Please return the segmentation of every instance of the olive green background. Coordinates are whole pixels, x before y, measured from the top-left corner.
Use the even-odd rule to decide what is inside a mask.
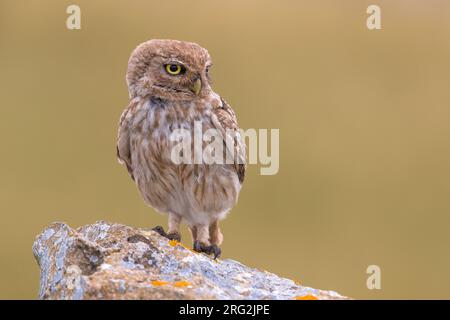
[[[242,128],[280,128],[280,170],[276,176],[260,176],[258,164],[250,166],[238,205],[224,222],[224,257],[288,277],[315,288],[330,289],[355,298],[450,298],[450,214],[450,1],[287,1],[199,1],[114,1],[102,0],[52,1],[0,0],[0,146],[1,150],[0,171],[0,298],[37,298],[39,270],[30,250],[35,236],[53,221],[63,221],[75,227],[102,219],[142,227],[166,224],[165,218],[144,205],[125,169],[118,164],[114,153],[118,119],[128,100],[124,76],[129,55],[139,43],[152,38],[171,38],[197,42],[209,50],[214,60],[212,72],[214,88],[234,107]],[[366,27],[366,7],[374,2],[382,8],[382,30],[369,31]],[[77,3],[82,9],[82,30],[66,30],[66,7]],[[380,265],[382,290],[368,290],[366,268],[371,264]],[[190,244],[188,233],[184,230],[184,243]]]

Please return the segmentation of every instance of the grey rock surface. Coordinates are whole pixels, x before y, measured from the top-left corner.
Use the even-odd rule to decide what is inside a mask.
[[[81,227],[75,230],[63,223],[53,223],[36,238],[33,247],[33,252],[40,267],[40,299],[347,299],[337,293],[305,287],[293,281],[268,272],[248,267],[236,261],[230,260],[214,260],[206,255],[194,252],[180,243],[168,240],[151,230],[133,228],[128,226],[101,221]]]

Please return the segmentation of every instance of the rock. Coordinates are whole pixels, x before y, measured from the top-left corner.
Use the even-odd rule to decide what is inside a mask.
[[[94,224],[81,227],[75,230],[63,223],[53,223],[37,237],[33,246],[33,252],[40,267],[40,299],[347,299],[334,291],[325,291],[302,286],[293,281],[268,272],[251,268],[232,260],[214,260],[206,255],[197,253],[175,241],[170,241],[149,229],[137,229],[127,226],[100,221]]]

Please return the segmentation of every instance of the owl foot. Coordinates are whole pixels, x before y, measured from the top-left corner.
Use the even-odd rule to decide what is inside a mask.
[[[214,244],[209,246],[197,240],[195,240],[193,245],[193,249],[198,252],[202,252],[207,254],[208,255],[213,255],[215,260],[216,259],[221,256],[221,250],[218,246]]]
[[[171,240],[175,240],[179,242],[181,242],[181,235],[177,232],[170,232],[172,233],[168,233],[166,237]]]
[[[181,241],[181,235],[177,232],[166,233],[163,228],[162,226],[157,226],[151,229],[156,232],[162,236],[170,240],[175,240],[179,242]]]

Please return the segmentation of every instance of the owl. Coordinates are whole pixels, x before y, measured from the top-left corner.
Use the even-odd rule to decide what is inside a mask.
[[[150,40],[139,45],[131,54],[126,75],[129,94],[129,104],[120,117],[117,144],[117,158],[127,169],[145,203],[157,211],[168,215],[168,226],[167,233],[161,226],[153,227],[155,231],[171,240],[181,241],[180,223],[184,222],[191,232],[194,250],[211,255],[216,259],[221,253],[220,245],[224,239],[218,224],[237,202],[245,174],[245,144],[239,132],[236,116],[233,110],[218,94],[213,91],[209,72],[212,64],[208,51],[195,43],[172,40]],[[209,129],[213,129],[220,133],[219,137],[225,151],[232,151],[232,160],[207,164],[203,162],[177,162],[173,160],[173,149],[179,141],[173,139],[174,130],[182,129],[194,134],[195,123],[199,123],[203,132]],[[189,146],[193,151],[195,138]],[[205,142],[201,140],[201,146],[205,147]]]

